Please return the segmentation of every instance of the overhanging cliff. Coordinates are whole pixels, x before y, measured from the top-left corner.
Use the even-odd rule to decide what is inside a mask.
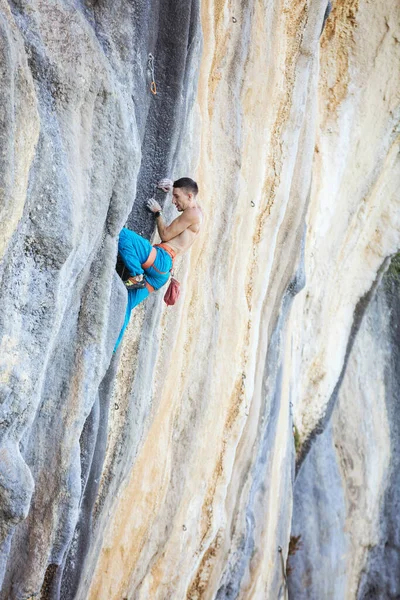
[[[363,402],[362,384],[349,388],[358,367],[366,378],[374,351],[383,370],[387,350],[375,326],[365,356],[361,351],[365,310],[376,311],[383,292],[367,309],[385,262],[400,247],[399,80],[400,30],[397,9],[387,0],[377,5],[365,0],[337,0],[320,39],[327,2],[229,2],[166,0],[0,0],[1,107],[0,206],[0,361],[1,425],[0,456],[1,598],[122,599],[276,598],[286,596],[285,562],[291,533],[293,489],[295,493],[293,533],[301,534],[308,553],[335,510],[343,516],[329,547],[332,554],[351,552],[344,531],[353,518],[355,545],[370,544],[369,551],[357,553],[357,565],[347,562],[339,592],[328,588],[328,598],[354,598],[389,582],[375,578],[387,534],[365,536],[361,516],[345,513],[345,497],[354,487],[340,481],[341,452],[352,452],[348,433],[340,420],[343,403],[355,409]],[[177,265],[184,295],[171,310],[162,305],[162,294],[154,294],[134,312],[120,352],[112,353],[125,314],[126,292],[115,270],[118,232],[125,224],[150,239],[155,223],[144,207],[159,177],[193,176],[198,182],[206,221],[201,237]],[[317,598],[319,586],[330,581],[322,570],[305,589],[303,573],[310,569],[299,550],[290,579],[293,596]],[[322,476],[314,461],[322,445],[321,464],[333,464],[334,494],[325,509],[304,484]],[[382,442],[381,462],[392,455],[387,425],[371,417],[367,430]],[[383,485],[383,472],[376,470],[388,524],[397,483]],[[374,486],[359,486],[363,503],[378,511]],[[310,506],[315,530],[295,529]],[[367,460],[366,442],[360,433],[360,471]],[[296,449],[303,465],[294,488]],[[331,441],[340,434],[338,457],[335,463]],[[175,211],[168,200],[164,212],[172,220]],[[153,76],[158,93],[150,91]]]

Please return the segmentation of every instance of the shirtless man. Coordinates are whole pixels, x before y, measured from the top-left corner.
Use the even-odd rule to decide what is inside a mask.
[[[203,219],[203,213],[197,202],[198,185],[191,178],[181,178],[173,183],[168,180],[162,180],[158,186],[166,192],[173,188],[173,203],[181,214],[167,226],[163,220],[161,207],[156,200],[150,199],[147,203],[147,207],[155,215],[158,232],[162,243],[151,246],[150,242],[136,233],[125,228],[120,233],[118,248],[120,255],[130,274],[125,284],[128,290],[128,301],[124,323],[115,347],[115,351],[122,338],[129,321],[132,309],[145,299],[150,293],[159,289],[167,283],[175,258],[189,249],[199,233]]]
[[[168,246],[174,250],[176,256],[181,254],[188,250],[193,243],[199,233],[203,217],[201,209],[198,204],[196,198],[198,191],[197,184],[192,180],[188,178],[182,178],[173,183],[173,187],[172,202],[177,209],[182,214],[166,226],[162,218],[161,206],[154,199],[150,199],[147,204],[148,208],[155,214],[157,227],[159,235],[163,243],[168,243]]]

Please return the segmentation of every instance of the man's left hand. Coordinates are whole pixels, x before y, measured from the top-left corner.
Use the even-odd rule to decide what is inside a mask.
[[[160,205],[154,198],[150,198],[147,202],[147,207],[152,213],[160,212],[162,209]]]
[[[173,186],[173,182],[172,180],[167,178],[164,178],[160,180],[157,185],[157,188],[160,189],[166,193],[170,192],[172,190]]]

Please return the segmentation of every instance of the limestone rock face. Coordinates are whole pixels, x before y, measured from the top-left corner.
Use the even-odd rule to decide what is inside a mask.
[[[67,560],[73,543],[78,556],[84,553],[78,532],[90,526],[97,470],[99,476],[107,438],[107,414],[110,392],[104,379],[124,316],[126,293],[115,271],[117,236],[130,213],[137,187],[147,163],[141,158],[147,120],[154,119],[155,102],[159,102],[159,118],[167,117],[169,155],[174,155],[180,130],[184,127],[186,104],[196,88],[184,85],[184,79],[189,77],[197,36],[190,4],[182,11],[187,14],[183,38],[174,44],[174,72],[165,67],[163,74],[172,91],[165,87],[162,98],[153,99],[149,91],[148,54],[159,46],[168,54],[168,44],[158,38],[159,28],[170,33],[174,15],[160,10],[155,24],[148,17],[157,7],[133,5],[129,2],[1,2],[2,93],[1,226],[1,374],[2,416],[0,476],[3,598],[26,598],[39,593],[43,585],[50,595],[74,597],[81,564]],[[153,169],[169,169],[172,161],[159,142],[160,156],[152,153]],[[63,584],[63,572],[69,583]]]
[[[293,535],[301,537],[300,548],[289,561],[292,571],[290,579],[290,596],[294,598],[394,598],[400,595],[399,533],[396,521],[400,497],[398,478],[399,448],[398,424],[399,398],[398,366],[399,352],[399,260],[397,259],[386,274],[366,312],[349,357],[346,371],[329,425],[313,446],[301,469],[295,485],[294,502]]]
[[[298,297],[293,314],[294,340],[302,355],[296,374],[297,390],[296,423],[303,438],[308,437],[331,411],[326,412],[342,370],[354,326],[363,309],[360,300],[368,293],[385,258],[399,249],[400,214],[398,184],[400,175],[399,150],[399,81],[397,67],[400,57],[398,11],[385,1],[374,8],[369,3],[337,2],[321,42],[318,124],[314,162],[312,192],[307,220],[306,265],[307,291]]]
[[[328,3],[317,0],[290,2],[191,0],[0,0],[0,137],[0,395],[0,598],[6,600],[36,597],[67,600],[284,598],[287,593],[286,560],[291,532],[302,537],[302,548],[291,560],[290,588],[294,598],[350,598],[399,593],[394,574],[400,556],[393,521],[397,505],[396,382],[392,365],[399,348],[391,330],[399,323],[395,292],[380,284],[387,257],[400,247],[399,80],[400,37],[397,8],[390,1],[337,0],[321,34]],[[121,348],[112,354],[125,313],[126,291],[115,270],[118,233],[125,224],[150,240],[155,223],[144,207],[158,178],[186,176],[197,178],[206,219],[195,245],[176,265],[184,293],[176,306],[168,310],[157,293],[135,309]],[[176,216],[169,199],[157,191],[168,221]],[[299,474],[294,487],[296,451]]]

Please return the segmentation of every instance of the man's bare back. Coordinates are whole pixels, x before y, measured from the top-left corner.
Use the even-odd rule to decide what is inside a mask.
[[[173,195],[172,202],[182,214],[171,222],[168,226],[164,223],[161,213],[161,206],[153,199],[148,202],[149,209],[156,214],[156,222],[161,241],[169,246],[175,251],[177,255],[181,254],[188,250],[195,240],[200,231],[203,220],[203,212],[197,201],[194,191],[186,187],[173,187]]]

